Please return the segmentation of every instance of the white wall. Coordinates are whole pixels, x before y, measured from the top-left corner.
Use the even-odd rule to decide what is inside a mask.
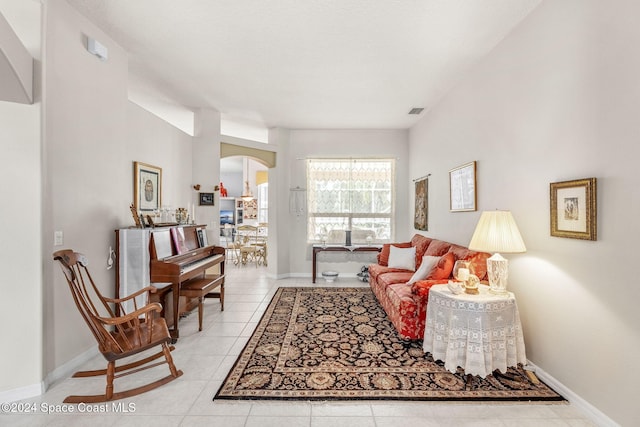
[[[0,248],[0,268],[2,272],[0,306],[0,324],[4,325],[3,337],[4,351],[0,352],[0,366],[3,366],[0,383],[0,402],[10,397],[21,398],[37,394],[41,391],[43,346],[42,341],[42,296],[41,191],[42,175],[40,171],[41,148],[40,141],[41,98],[39,45],[41,9],[39,4],[9,4],[0,0],[0,12],[6,19],[11,28],[2,31],[14,31],[21,37],[19,49],[26,47],[34,58],[34,81],[33,86],[34,104],[29,105],[0,101],[0,151],[2,155],[2,166],[0,170],[0,199],[2,203],[0,217],[0,234],[4,243]],[[22,369],[13,369],[18,365]]]
[[[227,190],[228,197],[240,197],[242,194],[244,184],[243,181],[244,177],[242,172],[221,172],[220,179],[223,184]]]
[[[33,58],[33,88],[34,103],[29,105],[0,101],[0,148],[2,163],[0,170],[0,199],[2,203],[0,233],[5,244],[0,249],[0,268],[3,272],[0,284],[3,295],[0,299],[0,322],[5,325],[4,342],[16,351],[4,351],[0,353],[0,365],[7,367],[22,366],[23,369],[4,369],[0,377],[0,401],[5,401],[9,398],[21,398],[40,393],[42,374],[42,293],[41,232],[40,212],[41,208],[40,137],[41,97],[40,72],[40,31],[41,5],[34,2],[24,3],[10,3],[4,0],[0,0],[2,33],[17,34],[18,39],[11,37],[2,41],[5,54],[28,51]],[[31,76],[21,75],[22,81],[31,80]],[[17,80],[8,79],[5,83],[18,84]],[[16,323],[17,318],[20,322],[19,328],[9,326]],[[29,61],[26,54],[19,60]]]
[[[215,206],[199,206],[199,192],[192,190],[192,184],[198,183],[202,185],[200,192],[213,192],[214,187],[220,182],[220,144],[221,140],[220,129],[220,112],[210,109],[201,109],[196,112],[194,128],[193,151],[190,155],[191,159],[190,165],[192,178],[191,183],[184,190],[192,196],[191,203],[196,205],[195,210],[195,219],[198,224],[206,225],[208,240],[212,244],[219,244],[220,237],[219,228],[220,224],[219,217],[220,206],[219,199],[219,192],[215,193]]]
[[[133,161],[140,161],[161,167],[163,174],[162,204],[186,207],[191,200],[191,137],[176,129],[127,100],[128,68],[126,52],[102,32],[63,1],[46,2],[43,136],[45,185],[43,211],[45,307],[44,312],[44,375],[60,367],[86,350],[95,348],[95,341],[79,316],[58,266],[51,261],[51,252],[63,248],[70,248],[84,253],[89,257],[92,276],[106,295],[114,295],[115,278],[113,270],[105,269],[109,246],[115,246],[115,229],[133,225],[129,207],[133,200]],[[87,36],[94,37],[109,48],[109,59],[103,62],[85,50]],[[64,231],[64,246],[53,247],[53,230]]]
[[[118,160],[126,169],[123,178],[125,187],[122,192],[127,204],[123,226],[133,225],[133,221],[127,207],[133,202],[133,161],[139,161],[151,164],[162,168],[162,205],[168,206],[174,209],[181,207],[186,208],[188,204],[192,202],[192,170],[191,166],[192,150],[192,137],[133,103],[128,101],[127,105],[126,130],[126,141],[124,145],[125,152],[122,158]]]
[[[278,163],[278,167],[285,168],[289,181],[282,186],[280,196],[285,198],[288,207],[288,189],[298,186],[306,189],[306,171],[305,158],[357,157],[397,158],[396,167],[396,238],[406,239],[409,235],[410,223],[406,222],[408,203],[408,188],[403,184],[411,180],[408,171],[408,133],[404,130],[291,130],[289,134],[289,164]],[[306,237],[306,221],[304,217],[297,217],[287,212],[290,218],[288,239],[290,250],[290,266],[289,271],[292,275],[309,276],[311,272],[311,250]],[[364,257],[360,260],[346,263],[332,262],[318,262],[318,274],[324,270],[329,269],[354,276],[359,270],[361,265],[371,262],[370,258]]]
[[[41,205],[40,142],[40,104],[26,105],[0,101],[0,149],[3,159],[0,171],[0,199],[2,203],[0,234],[4,243],[0,247],[0,268],[2,272],[2,296],[0,300],[0,321],[5,326],[3,331],[4,351],[0,352],[0,363],[3,367],[0,392],[27,387],[33,389],[26,394],[39,393],[42,376],[42,289],[41,232],[40,213]],[[12,369],[18,365],[22,369]]]
[[[637,308],[640,291],[634,276],[640,228],[637,218],[640,196],[637,187],[637,167],[640,97],[640,58],[637,54],[640,33],[632,17],[640,16],[640,4],[629,0],[612,2],[569,0],[543,3],[477,67],[473,68],[454,90],[410,132],[411,174],[431,173],[429,231],[425,234],[467,245],[482,210],[511,209],[528,248],[527,254],[507,256],[511,259],[509,288],[518,296],[529,359],[582,398],[621,425],[640,425],[640,413],[634,403],[640,378],[636,364],[640,348]],[[598,242],[551,237],[549,231],[549,183],[589,177],[598,177]],[[450,213],[448,209],[448,170],[472,160],[478,160],[478,213]]]
[[[113,275],[104,268],[114,229],[122,222],[128,201],[125,193],[121,191],[127,167],[121,160],[124,156],[125,131],[127,68],[126,53],[64,2],[47,2],[45,6],[44,112],[43,116],[45,185],[44,210],[45,320],[45,373],[96,345],[94,340],[78,314],[58,266],[53,264],[50,253],[63,248],[70,248],[86,254],[92,262],[94,278],[105,293],[112,287]],[[109,60],[103,62],[85,50],[87,36],[94,37],[109,48]],[[64,232],[64,244],[58,248],[53,246],[54,230]]]

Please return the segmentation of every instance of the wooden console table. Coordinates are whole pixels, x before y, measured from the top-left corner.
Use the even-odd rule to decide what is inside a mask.
[[[353,246],[337,245],[317,245],[313,244],[312,269],[312,283],[316,283],[317,267],[317,253],[325,251],[332,251],[355,252],[380,252],[383,246],[379,245]]]

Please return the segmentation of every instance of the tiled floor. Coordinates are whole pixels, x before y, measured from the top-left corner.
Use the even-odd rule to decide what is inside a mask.
[[[221,314],[218,300],[206,300],[203,332],[197,331],[197,311],[180,321],[181,336],[173,353],[175,364],[185,372],[182,377],[153,391],[128,399],[104,406],[75,407],[75,414],[55,413],[65,396],[72,394],[96,394],[104,392],[104,378],[90,379],[67,379],[54,385],[41,397],[29,400],[37,410],[34,414],[14,415],[0,414],[0,426],[136,426],[181,426],[268,427],[273,426],[304,427],[375,427],[389,427],[401,425],[422,426],[594,426],[591,422],[571,405],[545,404],[477,404],[381,401],[356,401],[336,403],[314,402],[239,401],[211,401],[214,395],[248,339],[274,293],[279,286],[326,286],[322,279],[312,285],[310,278],[275,280],[266,278],[266,269],[252,266],[237,267],[232,264],[227,267],[225,311]],[[140,382],[141,377],[162,376],[169,370],[163,365],[116,381],[116,389],[128,388]],[[354,279],[341,278],[329,286],[369,286]],[[82,369],[105,368],[104,359],[99,355]],[[102,413],[93,413],[88,410],[106,408],[110,411]],[[52,408],[52,414],[42,414],[43,406]]]

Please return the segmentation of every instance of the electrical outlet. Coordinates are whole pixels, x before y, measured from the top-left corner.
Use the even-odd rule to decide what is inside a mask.
[[[54,246],[61,246],[64,244],[63,231],[55,231],[54,234]]]

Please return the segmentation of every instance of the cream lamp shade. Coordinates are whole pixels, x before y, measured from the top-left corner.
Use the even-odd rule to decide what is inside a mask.
[[[508,261],[500,255],[500,252],[505,253],[519,253],[526,252],[526,248],[514,219],[510,211],[486,211],[482,213],[470,242],[468,249],[493,253],[495,254],[487,260],[487,269],[491,292],[504,295],[507,291],[508,265]]]

